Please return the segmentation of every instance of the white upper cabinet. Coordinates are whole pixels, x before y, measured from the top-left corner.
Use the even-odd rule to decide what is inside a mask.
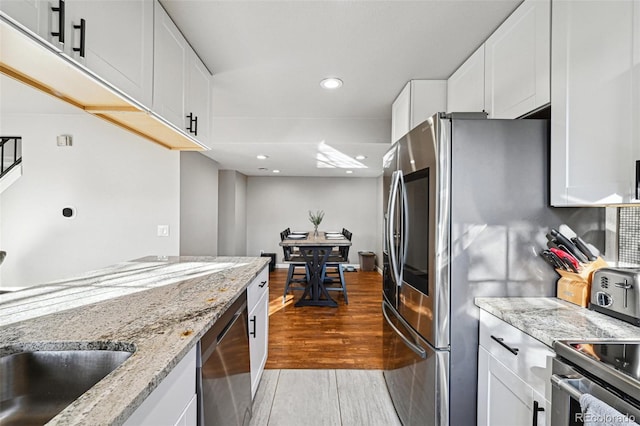
[[[152,0],[98,0],[94,1],[78,0],[66,0],[66,28],[64,52],[102,78],[145,106],[151,107],[153,72],[153,14],[154,4]]]
[[[186,117],[185,108],[186,64],[189,46],[177,27],[163,8],[156,2],[155,13],[154,42],[154,68],[153,91],[153,110],[173,124],[184,130]]]
[[[550,0],[525,0],[485,42],[485,109],[491,118],[516,118],[550,103]]]
[[[156,3],[155,14],[154,68],[153,91],[153,110],[164,118],[203,143],[209,142],[210,133],[211,74],[200,60],[162,6]]]
[[[551,205],[556,206],[578,206],[640,203],[637,172],[640,159],[640,54],[640,0],[601,1],[582,1],[554,0],[552,14],[552,106],[551,151]]]
[[[480,112],[485,110],[485,64],[484,53],[485,47],[483,43],[451,76],[447,82],[447,112]]]
[[[57,32],[57,20],[60,15],[58,11],[61,3],[64,9],[64,0],[54,0],[50,3],[45,0],[2,0],[0,3],[0,10],[33,32],[39,35],[46,40],[51,40],[50,36],[50,32]],[[50,23],[54,18],[56,21],[56,28],[51,28]],[[51,7],[57,8],[56,11],[51,10]]]
[[[412,80],[408,82],[392,104],[392,132],[391,143],[395,142],[419,124],[436,113],[446,111],[447,93],[447,80]]]
[[[188,56],[189,59],[187,67],[187,95],[185,100],[185,104],[187,119],[187,128],[190,129],[191,134],[201,142],[206,144],[210,141],[211,133],[211,121],[210,117],[211,103],[211,75],[206,67],[191,49]]]

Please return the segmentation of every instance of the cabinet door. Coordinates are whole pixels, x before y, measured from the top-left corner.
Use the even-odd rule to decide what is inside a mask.
[[[250,352],[251,372],[251,384],[252,398],[254,398],[265,366],[268,354],[268,331],[269,327],[268,318],[268,292],[266,292],[249,315]]]
[[[417,126],[436,113],[446,111],[447,84],[446,80],[411,80],[410,111],[410,120],[409,131]]]
[[[411,82],[408,82],[392,104],[392,128],[391,143],[395,142],[407,133],[410,129],[411,90]]]
[[[155,18],[154,35],[154,65],[153,88],[153,110],[161,116],[181,129],[185,131],[185,104],[186,70],[187,56],[190,49],[186,41],[167,13],[157,2],[154,9]]]
[[[485,60],[484,55],[485,47],[483,43],[454,73],[447,81],[447,112],[480,112],[485,110]]]
[[[46,40],[51,41],[57,41],[57,37],[51,37],[50,32],[57,31],[57,12],[53,13],[50,7],[58,7],[59,0],[54,0],[50,3],[45,0],[2,0],[0,3],[0,10],[33,32],[39,35]],[[50,22],[48,18],[55,19],[56,28],[50,28]]]
[[[145,105],[150,106],[152,98],[153,58],[153,13],[154,5],[152,0],[100,0],[96,1],[76,0],[66,0],[66,16],[68,40],[65,44],[65,52],[74,59],[114,86]],[[84,53],[78,51],[84,42]],[[84,19],[84,30],[80,27]]]
[[[640,160],[638,116],[640,117],[638,79],[638,34],[640,1],[636,0],[606,1],[588,1],[554,0],[553,5],[552,76],[551,181],[551,204],[555,206],[569,206],[636,203],[635,184],[636,161]]]
[[[484,348],[480,345],[478,361],[478,426],[499,426],[532,425],[534,420],[534,407],[540,409],[535,416],[537,420],[536,424],[541,426],[546,424],[545,415],[546,401],[537,394],[538,399],[534,399],[534,391],[514,373],[490,355]]]
[[[186,113],[185,120],[187,120],[185,129],[191,128],[190,133],[201,142],[205,144],[209,142],[211,133],[210,127],[211,123],[210,113],[211,95],[211,75],[205,66],[193,51],[189,49],[188,84],[188,88],[186,98]],[[188,123],[195,117],[197,118],[197,122]],[[191,113],[192,117],[187,117]]]
[[[485,107],[491,118],[515,118],[532,111],[550,102],[550,0],[525,0],[489,38],[485,44],[485,98]]]

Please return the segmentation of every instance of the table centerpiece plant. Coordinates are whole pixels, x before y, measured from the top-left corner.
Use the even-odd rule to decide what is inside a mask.
[[[324,216],[324,211],[320,210],[317,210],[314,214],[310,209],[309,211],[309,218],[310,222],[314,225],[314,236],[318,237],[318,227],[322,221]]]

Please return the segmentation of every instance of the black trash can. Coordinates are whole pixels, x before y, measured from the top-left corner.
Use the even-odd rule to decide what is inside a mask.
[[[360,265],[361,271],[375,271],[375,258],[376,256],[374,252],[368,251],[359,251]]]
[[[274,253],[261,253],[261,257],[270,257],[271,259],[269,265],[269,271],[272,272],[275,270],[276,262],[276,254]]]

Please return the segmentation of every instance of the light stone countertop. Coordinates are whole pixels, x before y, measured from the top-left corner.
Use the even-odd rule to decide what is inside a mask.
[[[640,339],[640,328],[625,322],[553,297],[505,297],[501,298],[475,298],[475,305],[501,319],[552,348],[553,342],[559,340],[614,339]]]
[[[28,350],[67,349],[135,349],[133,355],[49,422],[48,425],[120,425],[126,420],[225,311],[268,264],[269,258],[229,257],[172,257],[166,258],[148,257],[129,262],[125,262],[72,279],[0,295],[0,355]],[[11,320],[4,310],[11,311],[11,317],[20,318],[18,322]]]

